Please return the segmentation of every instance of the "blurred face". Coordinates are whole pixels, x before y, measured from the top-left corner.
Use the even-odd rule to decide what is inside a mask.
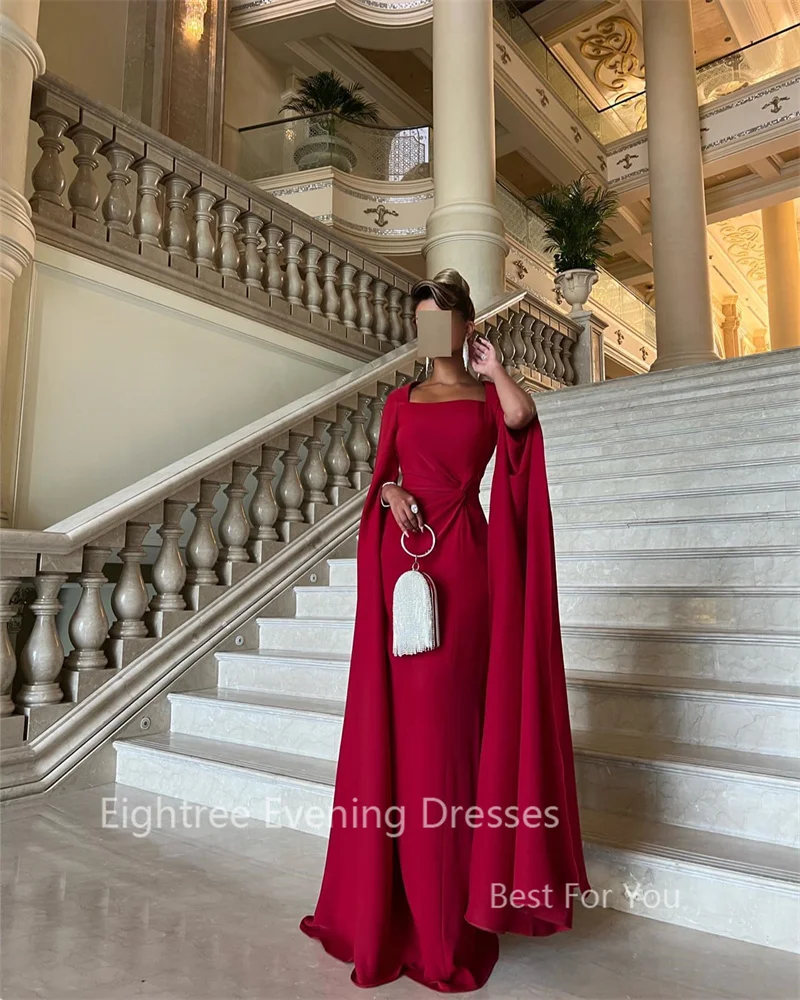
[[[474,332],[474,323],[470,321],[465,321],[457,311],[451,311],[451,348],[454,353],[461,350],[465,339],[472,336]],[[416,309],[415,315],[425,311],[441,311],[433,298],[429,298],[420,302]]]

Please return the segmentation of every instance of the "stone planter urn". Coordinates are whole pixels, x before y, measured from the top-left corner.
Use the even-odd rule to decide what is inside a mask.
[[[347,139],[341,136],[321,133],[311,137],[298,147],[294,154],[294,160],[300,170],[308,170],[320,167],[331,166],[349,174],[355,168],[357,161],[356,155]]]
[[[594,286],[599,278],[597,271],[592,269],[573,269],[558,273],[555,279],[556,293],[571,306],[571,314],[582,312]]]

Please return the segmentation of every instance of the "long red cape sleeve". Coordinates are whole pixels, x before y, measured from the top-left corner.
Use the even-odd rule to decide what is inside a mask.
[[[357,606],[345,714],[338,760],[329,845],[319,899],[313,916],[306,916],[299,926],[309,936],[322,939],[328,951],[343,961],[356,963],[351,977],[359,986],[376,986],[397,976],[400,958],[392,926],[393,841],[387,834],[386,819],[393,801],[390,734],[390,703],[387,628],[380,562],[381,532],[389,510],[380,505],[380,486],[398,477],[399,467],[395,443],[397,428],[397,404],[406,385],[390,390],[382,413],[376,458],[359,525],[357,552]]]
[[[487,383],[486,393],[497,423],[497,448],[490,497],[488,540],[491,638],[477,800],[482,821],[475,829],[471,860],[468,921],[489,930],[540,936],[571,928],[574,895],[589,889],[581,843],[559,615],[554,540],[542,431],[538,416],[523,429],[508,429],[494,383]]]

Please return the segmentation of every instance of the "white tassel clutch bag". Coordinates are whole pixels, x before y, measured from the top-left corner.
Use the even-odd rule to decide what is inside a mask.
[[[418,569],[418,557],[429,555],[435,544],[435,536],[430,526],[424,525],[431,532],[432,540],[430,550],[419,555],[409,552],[405,545],[406,531],[401,538],[401,545],[408,554],[414,556],[412,568],[401,574],[396,582],[393,593],[393,652],[395,656],[409,655],[432,650],[440,645],[437,591],[434,583],[429,575]]]

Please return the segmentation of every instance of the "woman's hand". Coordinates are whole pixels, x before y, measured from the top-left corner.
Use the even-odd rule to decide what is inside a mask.
[[[471,365],[476,374],[483,375],[494,381],[498,370],[505,371],[494,345],[486,338],[481,335],[476,335],[470,343],[469,352]]]
[[[415,513],[410,509],[413,503],[419,508],[419,504],[414,496],[399,486],[392,484],[383,487],[382,494],[383,498],[390,506],[393,515],[398,525],[403,531],[418,532],[423,530],[423,517],[420,509]]]

